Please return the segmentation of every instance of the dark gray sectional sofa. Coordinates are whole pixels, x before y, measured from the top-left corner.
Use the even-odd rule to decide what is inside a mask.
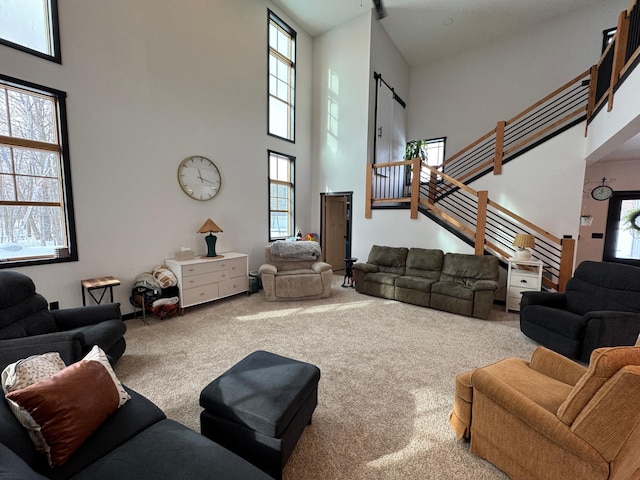
[[[487,319],[492,308],[499,277],[498,257],[451,253],[446,253],[437,249],[394,247],[373,245],[371,249],[366,263],[357,263],[352,266],[356,290],[362,293],[473,317]]]
[[[127,388],[131,399],[109,417],[63,465],[51,469],[42,455],[37,453],[27,433],[10,410],[5,399],[0,399],[0,479],[20,480],[71,479],[78,480],[143,480],[147,479],[232,480],[273,480],[269,476],[248,462],[216,443],[177,422],[167,419],[162,411],[148,399]]]

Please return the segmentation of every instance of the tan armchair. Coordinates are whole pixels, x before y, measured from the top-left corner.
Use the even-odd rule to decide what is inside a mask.
[[[458,437],[471,440],[470,450],[494,464],[514,479],[558,480],[565,479],[610,479],[625,480],[640,479],[640,347],[615,347],[594,349],[588,369],[544,347],[537,347],[530,362],[512,357],[459,375],[456,379],[456,393],[450,422]]]
[[[271,245],[266,245],[265,250],[265,263],[258,269],[265,295],[267,301],[326,298],[330,296],[333,273],[331,266],[327,263],[315,260],[291,258],[275,255],[272,251]]]

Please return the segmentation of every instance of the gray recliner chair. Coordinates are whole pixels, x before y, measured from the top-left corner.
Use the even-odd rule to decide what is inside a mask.
[[[259,273],[265,295],[266,301],[326,298],[330,296],[333,272],[330,264],[314,259],[307,259],[281,256],[274,253],[271,245],[266,245],[265,250],[265,264],[261,265]],[[294,242],[300,244],[311,242]]]
[[[126,347],[124,335],[126,327],[122,320],[119,303],[114,303],[49,311],[47,300],[38,293],[31,278],[17,271],[5,270],[0,272],[0,371],[9,364],[28,356],[50,352],[58,352],[67,365],[82,359],[94,345],[98,345],[107,355],[113,365],[122,356]]]

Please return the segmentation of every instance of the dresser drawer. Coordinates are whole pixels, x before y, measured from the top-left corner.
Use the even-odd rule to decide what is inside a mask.
[[[538,276],[529,274],[521,273],[511,273],[511,286],[516,288],[520,288],[539,289],[538,280]]]
[[[217,271],[219,272],[204,273],[196,275],[185,276],[182,280],[182,289],[188,289],[205,285],[218,282],[224,280],[228,277],[228,272],[224,271]]]
[[[212,262],[206,262],[184,265],[182,267],[182,276],[185,277],[195,275],[197,275],[225,270],[227,269],[226,263],[218,262],[210,261]]]
[[[246,276],[242,277],[238,277],[223,281],[219,283],[219,296],[222,297],[227,296],[246,291],[248,288],[248,280]]]
[[[229,278],[243,277],[247,277],[247,262],[246,258],[235,258],[237,259],[232,259],[227,262],[224,262],[227,266],[229,273]]]
[[[217,298],[219,295],[219,283],[215,283],[187,289],[183,290],[183,308],[192,305],[205,302]]]

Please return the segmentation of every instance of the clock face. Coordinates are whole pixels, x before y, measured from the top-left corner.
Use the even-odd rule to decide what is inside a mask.
[[[610,186],[601,185],[596,187],[592,190],[591,195],[595,200],[602,201],[609,199],[613,195],[613,191]]]
[[[178,180],[181,188],[188,196],[196,200],[203,201],[212,199],[219,191],[221,187],[221,178],[219,170],[213,162],[206,157],[198,156],[190,156],[182,161],[178,168]]]

